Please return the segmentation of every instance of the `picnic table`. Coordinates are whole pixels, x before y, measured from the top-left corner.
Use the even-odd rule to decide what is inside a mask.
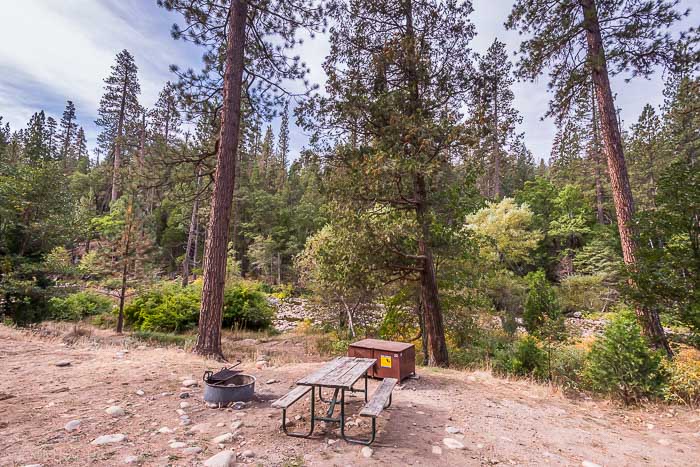
[[[372,399],[368,401],[368,371],[376,364],[376,359],[370,358],[339,357],[296,382],[297,386],[287,394],[273,403],[273,407],[282,409],[282,429],[289,436],[305,438],[312,436],[316,421],[340,423],[340,437],[349,442],[368,445],[374,441],[376,434],[376,418],[383,409],[391,405],[391,393],[398,380],[394,378],[385,378],[373,395]],[[345,392],[364,392],[365,405],[360,412],[360,416],[371,417],[371,425],[372,431],[369,439],[362,439],[345,436]],[[310,428],[308,433],[301,433],[288,431],[286,416],[286,412],[289,407],[308,393],[311,392],[310,403]],[[321,402],[328,403],[328,408],[324,416],[317,416],[315,412],[316,391]],[[334,390],[332,396],[328,399],[324,399],[321,391],[325,388]],[[353,386],[364,377],[364,389],[358,389]],[[334,411],[339,404],[340,412],[338,417],[333,417]]]

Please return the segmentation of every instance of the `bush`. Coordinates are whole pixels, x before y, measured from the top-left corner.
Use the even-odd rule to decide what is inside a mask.
[[[46,319],[49,315],[48,302],[56,293],[53,280],[47,275],[43,264],[29,261],[23,258],[4,256],[0,256],[0,296],[4,300],[0,309],[0,313],[11,319],[15,324],[24,325]]]
[[[108,298],[91,291],[82,291],[63,297],[54,297],[49,300],[49,312],[52,319],[59,320],[74,321],[83,319],[88,316],[92,316],[110,312],[113,307],[112,301]]]
[[[611,396],[620,398],[625,404],[660,396],[664,382],[664,373],[660,354],[651,350],[646,340],[642,337],[640,328],[633,313],[624,311],[612,320],[605,329],[604,334],[594,343],[587,359],[586,378],[590,383],[592,389]]]
[[[535,272],[529,273],[526,277],[529,287],[525,303],[523,315],[525,326],[530,333],[539,337],[554,340],[558,340],[564,328],[563,318],[559,306],[554,289],[547,280],[544,272],[540,270]]]
[[[480,329],[474,333],[469,343],[461,347],[452,347],[449,349],[450,355],[450,361],[452,366],[463,368],[470,368],[483,367],[489,362],[493,360],[498,353],[512,344],[512,339],[508,333],[498,330]]]
[[[605,307],[606,303],[606,295],[610,293],[610,289],[604,285],[605,275],[601,273],[592,275],[575,275],[569,276],[562,280],[558,292],[559,302],[562,308],[566,312],[581,312],[585,313],[602,311]]]
[[[537,339],[531,336],[527,336],[520,339],[510,346],[502,350],[496,352],[494,363],[494,371],[498,374],[504,374],[518,376],[531,376],[539,379],[547,376],[547,354],[539,345]]]
[[[551,355],[550,370],[551,380],[565,389],[581,391],[585,388],[585,383],[583,377],[587,354],[586,350],[573,346],[563,346],[557,348]]]
[[[224,295],[223,327],[232,327],[236,326],[248,329],[256,330],[265,329],[271,325],[274,315],[274,310],[268,302],[266,297],[255,284],[245,283],[236,283],[226,289]]]
[[[316,350],[323,355],[335,356],[342,355],[346,355],[351,342],[343,337],[340,337],[336,331],[332,331],[320,335],[315,341]]]
[[[402,292],[389,298],[384,302],[385,308],[385,312],[380,326],[378,331],[380,338],[388,340],[401,341],[407,341],[415,338],[420,333],[420,328],[419,319],[415,310],[415,304],[411,303],[411,296],[406,293]]]
[[[668,374],[667,385],[663,390],[664,399],[668,402],[684,404],[694,408],[700,406],[700,360],[689,355],[680,353],[673,361],[666,361],[665,367]]]
[[[140,294],[126,306],[124,311],[126,323],[136,330],[147,331],[169,331],[182,332],[193,328],[197,326],[201,294],[201,290],[196,284],[183,288],[177,283],[172,282],[158,285]]]

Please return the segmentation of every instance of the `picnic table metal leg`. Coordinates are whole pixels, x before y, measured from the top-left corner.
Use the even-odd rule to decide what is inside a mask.
[[[364,400],[366,404],[368,401],[368,376],[366,372],[364,375]]]
[[[282,408],[282,427],[285,434],[292,437],[309,438],[313,433],[315,426],[315,389],[312,385],[311,389],[310,416],[310,429],[308,433],[304,433],[288,432],[286,424],[286,408]]]
[[[318,387],[319,397],[320,401],[324,403],[330,403],[331,401],[331,399],[327,400],[323,398],[322,393],[322,387],[320,386]]]
[[[339,388],[335,388],[334,391],[333,397],[330,401],[330,405],[326,415],[327,418],[331,418],[334,412],[335,406],[337,402],[337,395],[338,397]],[[320,387],[319,390],[320,392]],[[344,395],[344,390],[343,393]]]
[[[364,390],[360,389],[355,389],[354,387],[354,383],[348,390],[351,392],[363,392],[364,394],[364,398],[365,404],[368,400],[368,376],[366,372],[364,375]]]
[[[371,427],[371,435],[369,439],[362,439],[350,437],[345,435],[345,390],[341,390],[341,402],[340,425],[341,436],[346,442],[364,445],[369,445],[373,443],[375,439],[376,435],[376,418],[372,416]]]

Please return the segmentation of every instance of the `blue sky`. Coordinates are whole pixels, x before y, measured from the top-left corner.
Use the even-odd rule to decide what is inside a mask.
[[[91,148],[98,130],[94,124],[104,78],[108,75],[116,53],[125,48],[133,54],[138,66],[142,90],[141,103],[147,107],[152,106],[165,81],[174,79],[168,68],[170,64],[198,68],[202,50],[182,41],[174,41],[170,36],[170,26],[181,18],[157,7],[155,0],[5,0],[1,8],[3,20],[0,29],[0,115],[16,129],[24,127],[32,113],[41,109],[59,119],[67,100],[73,100],[77,108],[79,123],[85,127]],[[520,130],[525,132],[527,144],[537,159],[548,156],[555,129],[552,120],[541,121],[549,99],[546,76],[535,83],[517,83],[515,87],[515,104],[525,119]],[[516,50],[520,41],[516,32],[504,30],[503,25],[513,3],[509,0],[473,0],[475,11],[472,17],[478,33],[471,46],[477,52],[485,51],[496,37],[507,44],[510,51]],[[613,87],[625,126],[634,123],[646,102],[656,106],[662,103],[663,76],[658,72],[651,80],[637,79],[628,84],[620,78],[613,79]],[[324,76],[321,65],[328,49],[327,39],[321,37],[306,42],[298,52],[311,68],[311,81],[323,84]],[[298,127],[290,130],[293,154],[306,144],[308,138]],[[683,26],[700,24],[700,12],[694,10]],[[684,0],[687,8],[694,0]]]

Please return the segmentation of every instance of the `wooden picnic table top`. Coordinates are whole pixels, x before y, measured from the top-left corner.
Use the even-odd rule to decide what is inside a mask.
[[[345,357],[339,357],[325,365],[311,374],[297,381],[297,385],[314,386],[318,386],[349,389],[376,363],[376,359],[367,358]]]

